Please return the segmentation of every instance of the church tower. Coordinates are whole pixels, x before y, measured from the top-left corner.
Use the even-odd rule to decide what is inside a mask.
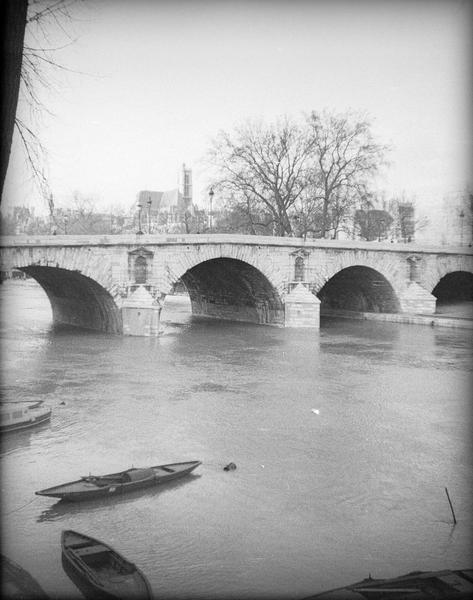
[[[192,171],[189,167],[188,169],[185,164],[183,164],[181,174],[179,186],[179,190],[182,195],[182,199],[185,210],[189,210],[192,206]]]

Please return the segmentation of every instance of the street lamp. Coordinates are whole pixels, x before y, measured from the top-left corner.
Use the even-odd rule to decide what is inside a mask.
[[[152,202],[151,197],[150,195],[149,198],[147,202],[148,210],[148,232],[150,235],[151,231],[151,206]]]
[[[137,206],[138,208],[138,229],[137,234],[143,234],[143,232],[141,229],[141,218],[142,206],[140,202],[139,202]]]
[[[460,213],[459,213],[461,229],[460,230],[460,245],[463,246],[463,225],[465,214],[463,210],[463,208]]]
[[[213,229],[213,207],[212,207],[214,192],[212,187],[211,187],[208,194],[209,194],[209,203],[210,207],[209,214],[209,228],[212,233]]]

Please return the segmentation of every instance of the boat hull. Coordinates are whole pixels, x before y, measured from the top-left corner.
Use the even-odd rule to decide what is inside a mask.
[[[49,598],[35,579],[23,568],[3,555],[1,555],[1,593],[3,598],[27,598],[30,600],[47,600]]]
[[[50,409],[47,413],[40,415],[36,416],[32,416],[29,420],[16,423],[7,424],[0,427],[0,432],[3,433],[31,428],[46,422],[50,420],[52,411]]]
[[[185,476],[189,474],[202,463],[199,461],[194,461],[187,463],[176,463],[165,465],[160,465],[149,468],[154,472],[149,478],[123,483],[119,483],[113,482],[108,485],[103,485],[100,487],[92,483],[88,482],[86,478],[51,488],[35,492],[36,495],[52,497],[68,502],[78,502],[96,499],[100,499],[118,496],[138,490],[152,487],[164,484]],[[121,475],[119,473],[103,476],[103,479]],[[163,469],[169,469],[168,472]]]
[[[86,598],[93,600],[148,600],[152,598],[151,589],[146,578],[136,566],[130,562],[108,545],[93,538],[70,531],[63,531],[61,538],[62,560],[62,565],[65,572]],[[98,548],[97,556],[104,557],[95,567],[93,561],[87,561],[79,556],[79,551],[68,545],[71,536],[77,541],[83,540],[84,543],[79,545],[92,549],[92,553]],[[103,569],[113,564],[114,566],[112,572],[105,576]],[[122,575],[123,571],[129,574]],[[88,554],[88,548],[84,551]]]
[[[374,579],[370,578],[342,588],[338,588],[307,597],[303,600],[367,600],[408,600],[413,597],[417,600],[431,600],[435,598],[442,600],[470,600],[473,596],[473,569],[465,569],[464,570],[422,571],[412,572],[402,576],[388,579]]]
[[[77,588],[78,588],[87,600],[116,600],[117,597],[106,592],[94,586],[78,571],[76,567],[64,553],[62,553],[61,560],[64,571]]]

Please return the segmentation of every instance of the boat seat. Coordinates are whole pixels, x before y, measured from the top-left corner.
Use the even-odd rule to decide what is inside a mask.
[[[104,552],[109,552],[109,548],[103,545],[99,544],[91,546],[89,546],[82,548],[78,548],[73,550],[77,555],[82,556],[99,553]]]

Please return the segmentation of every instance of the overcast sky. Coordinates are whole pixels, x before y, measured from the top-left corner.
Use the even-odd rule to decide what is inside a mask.
[[[207,178],[201,160],[216,133],[250,117],[271,121],[284,114],[295,116],[325,108],[344,111],[350,108],[369,113],[378,142],[392,144],[391,165],[380,184],[391,194],[403,192],[423,203],[439,202],[445,193],[466,188],[470,167],[471,117],[471,1],[443,0],[312,1],[162,0],[88,0],[66,27],[76,41],[56,54],[58,62],[77,73],[53,74],[54,91],[42,95],[50,114],[44,113],[38,132],[48,152],[50,185],[58,205],[67,205],[74,191],[95,198],[100,208],[132,205],[140,189],[163,190],[175,188],[182,162],[193,168],[195,201],[205,207]],[[4,198],[8,202],[46,207],[28,181],[18,142],[14,143]],[[53,34],[51,44],[59,43]]]

